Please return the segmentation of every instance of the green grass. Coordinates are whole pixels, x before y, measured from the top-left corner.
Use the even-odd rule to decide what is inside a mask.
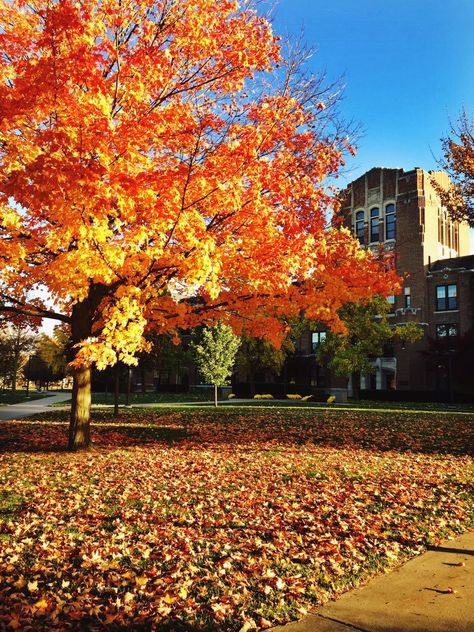
[[[128,404],[134,406],[142,404],[151,404],[196,402],[211,401],[213,397],[208,393],[164,393],[149,392],[145,393],[131,393],[128,399]],[[92,405],[114,405],[114,393],[92,393]],[[119,393],[119,405],[123,406],[127,405],[127,397],[125,393]],[[57,407],[67,405],[70,400],[52,405],[52,407]]]
[[[0,490],[0,520],[9,521],[13,520],[22,510],[26,504],[25,500],[20,494],[5,490]]]
[[[0,406],[20,403],[43,398],[47,397],[55,393],[53,392],[39,392],[30,389],[28,395],[25,390],[18,390],[14,393],[10,391],[0,393]]]

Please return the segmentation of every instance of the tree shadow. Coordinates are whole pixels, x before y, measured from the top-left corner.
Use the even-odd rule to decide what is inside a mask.
[[[335,410],[286,410],[275,407],[255,410],[236,408],[231,409],[195,408],[185,409],[133,409],[122,411],[119,418],[114,418],[111,410],[94,411],[91,428],[93,445],[100,449],[150,444],[165,445],[184,443],[218,449],[223,445],[250,446],[254,449],[267,449],[269,445],[292,446],[317,446],[330,448],[387,452],[462,455],[474,456],[474,415],[445,416],[432,414],[381,413],[377,411],[364,412]],[[0,452],[60,452],[67,449],[67,411],[54,410],[19,422],[1,422],[0,427]]]

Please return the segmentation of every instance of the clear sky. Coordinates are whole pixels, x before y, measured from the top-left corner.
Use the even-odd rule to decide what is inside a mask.
[[[441,157],[440,138],[449,131],[450,120],[455,121],[462,107],[474,113],[474,0],[279,0],[274,13],[274,29],[279,34],[299,34],[304,28],[304,41],[318,50],[309,63],[314,72],[324,69],[332,80],[344,74],[345,96],[340,109],[344,116],[360,123],[365,132],[358,142],[358,155],[347,162],[347,173],[343,180],[350,181],[373,166],[436,169],[436,157]]]

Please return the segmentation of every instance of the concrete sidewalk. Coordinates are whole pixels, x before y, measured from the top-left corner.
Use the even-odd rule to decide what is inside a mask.
[[[0,421],[4,421],[13,420],[48,411],[51,404],[69,400],[71,399],[71,392],[61,392],[44,398],[0,407]]]
[[[369,581],[366,586],[346,593],[336,601],[326,604],[315,614],[309,615],[297,623],[272,628],[272,632],[349,632],[353,630],[364,632],[474,632],[474,532],[470,532],[430,550],[389,573]]]

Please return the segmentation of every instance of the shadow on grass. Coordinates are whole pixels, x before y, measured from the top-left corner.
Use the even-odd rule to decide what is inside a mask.
[[[91,427],[94,447],[102,449],[140,445],[185,443],[194,446],[216,447],[234,445],[251,445],[253,449],[267,450],[272,445],[277,447],[314,445],[338,449],[360,449],[374,451],[386,451],[464,455],[474,455],[474,416],[452,414],[448,416],[418,413],[408,415],[402,412],[389,414],[374,411],[268,408],[264,409],[234,408],[170,408],[157,409],[134,409],[122,410],[119,417],[115,419],[111,410],[94,410]],[[66,450],[68,411],[52,410],[19,422],[3,422],[0,426],[0,451],[53,452]]]

